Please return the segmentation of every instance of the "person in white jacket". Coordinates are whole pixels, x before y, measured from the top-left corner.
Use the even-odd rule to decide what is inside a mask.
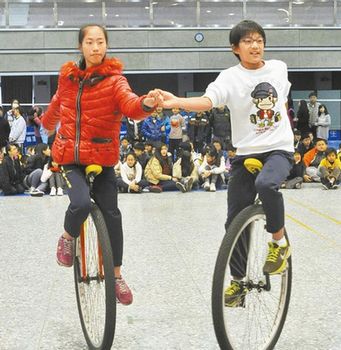
[[[317,138],[321,138],[325,140],[328,140],[329,134],[329,128],[331,124],[331,118],[325,105],[321,104],[318,109],[318,118],[316,123],[317,129],[316,134],[317,132]]]
[[[219,157],[217,150],[213,147],[207,149],[207,151],[205,156],[203,162],[199,168],[199,174],[204,182],[203,186],[205,191],[215,192],[217,185],[218,181],[222,182],[221,179],[222,179],[221,174],[223,174],[225,170],[225,164],[224,157]]]
[[[143,189],[148,186],[148,182],[142,179],[143,173],[141,164],[137,161],[137,156],[132,152],[127,154],[126,160],[120,167],[120,177],[117,178],[117,185],[121,192],[137,193],[141,193]]]
[[[13,109],[13,113],[14,117],[11,127],[11,130],[9,136],[9,142],[17,144],[19,148],[23,151],[23,145],[25,141],[26,135],[26,122],[22,115],[23,113],[21,107],[17,107]]]

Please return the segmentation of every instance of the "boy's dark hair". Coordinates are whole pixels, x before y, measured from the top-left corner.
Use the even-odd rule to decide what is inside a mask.
[[[140,151],[144,151],[145,147],[143,143],[141,142],[137,142],[133,145],[133,149],[140,150]]]
[[[331,147],[332,148],[328,148],[326,151],[325,155],[327,156],[334,153],[335,155],[336,156],[337,156],[337,152],[336,149]]]
[[[214,143],[219,143],[221,147],[222,148],[223,148],[223,144],[222,143],[219,139],[215,138],[213,138],[212,142],[212,146]]]
[[[231,144],[233,143],[228,143],[226,146],[226,150],[229,151],[234,151],[234,153],[237,149]]]
[[[301,131],[297,129],[295,130],[294,131],[294,135],[301,135]]]
[[[326,139],[320,138],[316,138],[315,142],[315,146],[318,142],[322,141],[327,145],[328,144]]]
[[[264,41],[264,46],[266,43],[266,37],[264,29],[257,23],[251,20],[243,20],[233,27],[230,32],[229,39],[231,46],[237,47],[238,46],[241,39],[247,35],[251,33],[257,33],[261,35]],[[234,53],[235,56],[240,60],[240,59],[239,55]]]
[[[145,146],[150,146],[154,147],[154,144],[156,144],[152,141],[146,141],[145,144]]]
[[[35,145],[35,154],[39,156],[44,158],[46,156],[43,153],[43,151],[45,151],[50,147],[46,144],[42,143]]]
[[[315,91],[311,92],[308,96],[309,98],[313,96],[317,97],[317,93]]]

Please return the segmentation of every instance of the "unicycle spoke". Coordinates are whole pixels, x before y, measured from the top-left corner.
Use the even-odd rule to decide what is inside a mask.
[[[245,350],[265,350],[272,349],[276,343],[283,327],[289,303],[291,284],[291,259],[288,260],[288,267],[282,274],[267,276],[263,275],[263,266],[267,256],[268,242],[271,237],[265,229],[265,216],[261,205],[254,205],[243,210],[231,224],[228,231],[223,240],[216,263],[212,292],[212,309],[214,325],[217,339],[222,349]],[[240,292],[236,293],[236,301],[231,302],[230,293],[226,305],[225,292],[233,280],[238,282]]]

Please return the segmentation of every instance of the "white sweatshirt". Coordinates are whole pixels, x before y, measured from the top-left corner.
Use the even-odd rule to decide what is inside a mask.
[[[129,167],[126,162],[122,164],[120,168],[122,180],[127,184],[129,185],[134,181],[136,182],[134,183],[139,183],[141,181],[142,177],[142,167],[139,162],[136,162],[135,166],[133,167]]]
[[[245,68],[240,64],[225,70],[220,73],[216,80],[207,87],[205,94],[212,102],[213,106],[227,105],[231,112],[232,143],[237,149],[237,155],[246,155],[259,153],[263,153],[275,150],[282,150],[290,152],[294,152],[293,143],[293,136],[285,104],[288,96],[291,84],[288,80],[287,66],[284,62],[276,60],[265,61],[264,67],[254,70],[250,70]]]

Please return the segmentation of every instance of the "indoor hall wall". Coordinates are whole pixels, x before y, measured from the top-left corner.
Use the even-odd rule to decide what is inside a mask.
[[[228,39],[229,30],[221,29],[184,29],[178,30],[164,29],[136,30],[109,30],[110,55],[116,56],[123,60],[126,71],[142,72],[151,71],[210,71],[214,70],[218,71],[237,63],[236,57],[230,52]],[[77,30],[54,30],[36,30],[22,31],[0,30],[0,37],[0,73],[37,72],[57,72],[65,61],[78,59],[77,46]],[[317,28],[286,28],[284,29],[266,29],[267,39],[267,47],[266,58],[277,58],[285,61],[290,69],[329,69],[333,70],[341,68],[341,28],[331,28],[327,29]],[[200,43],[195,42],[194,36],[198,32],[203,32],[204,40]]]

